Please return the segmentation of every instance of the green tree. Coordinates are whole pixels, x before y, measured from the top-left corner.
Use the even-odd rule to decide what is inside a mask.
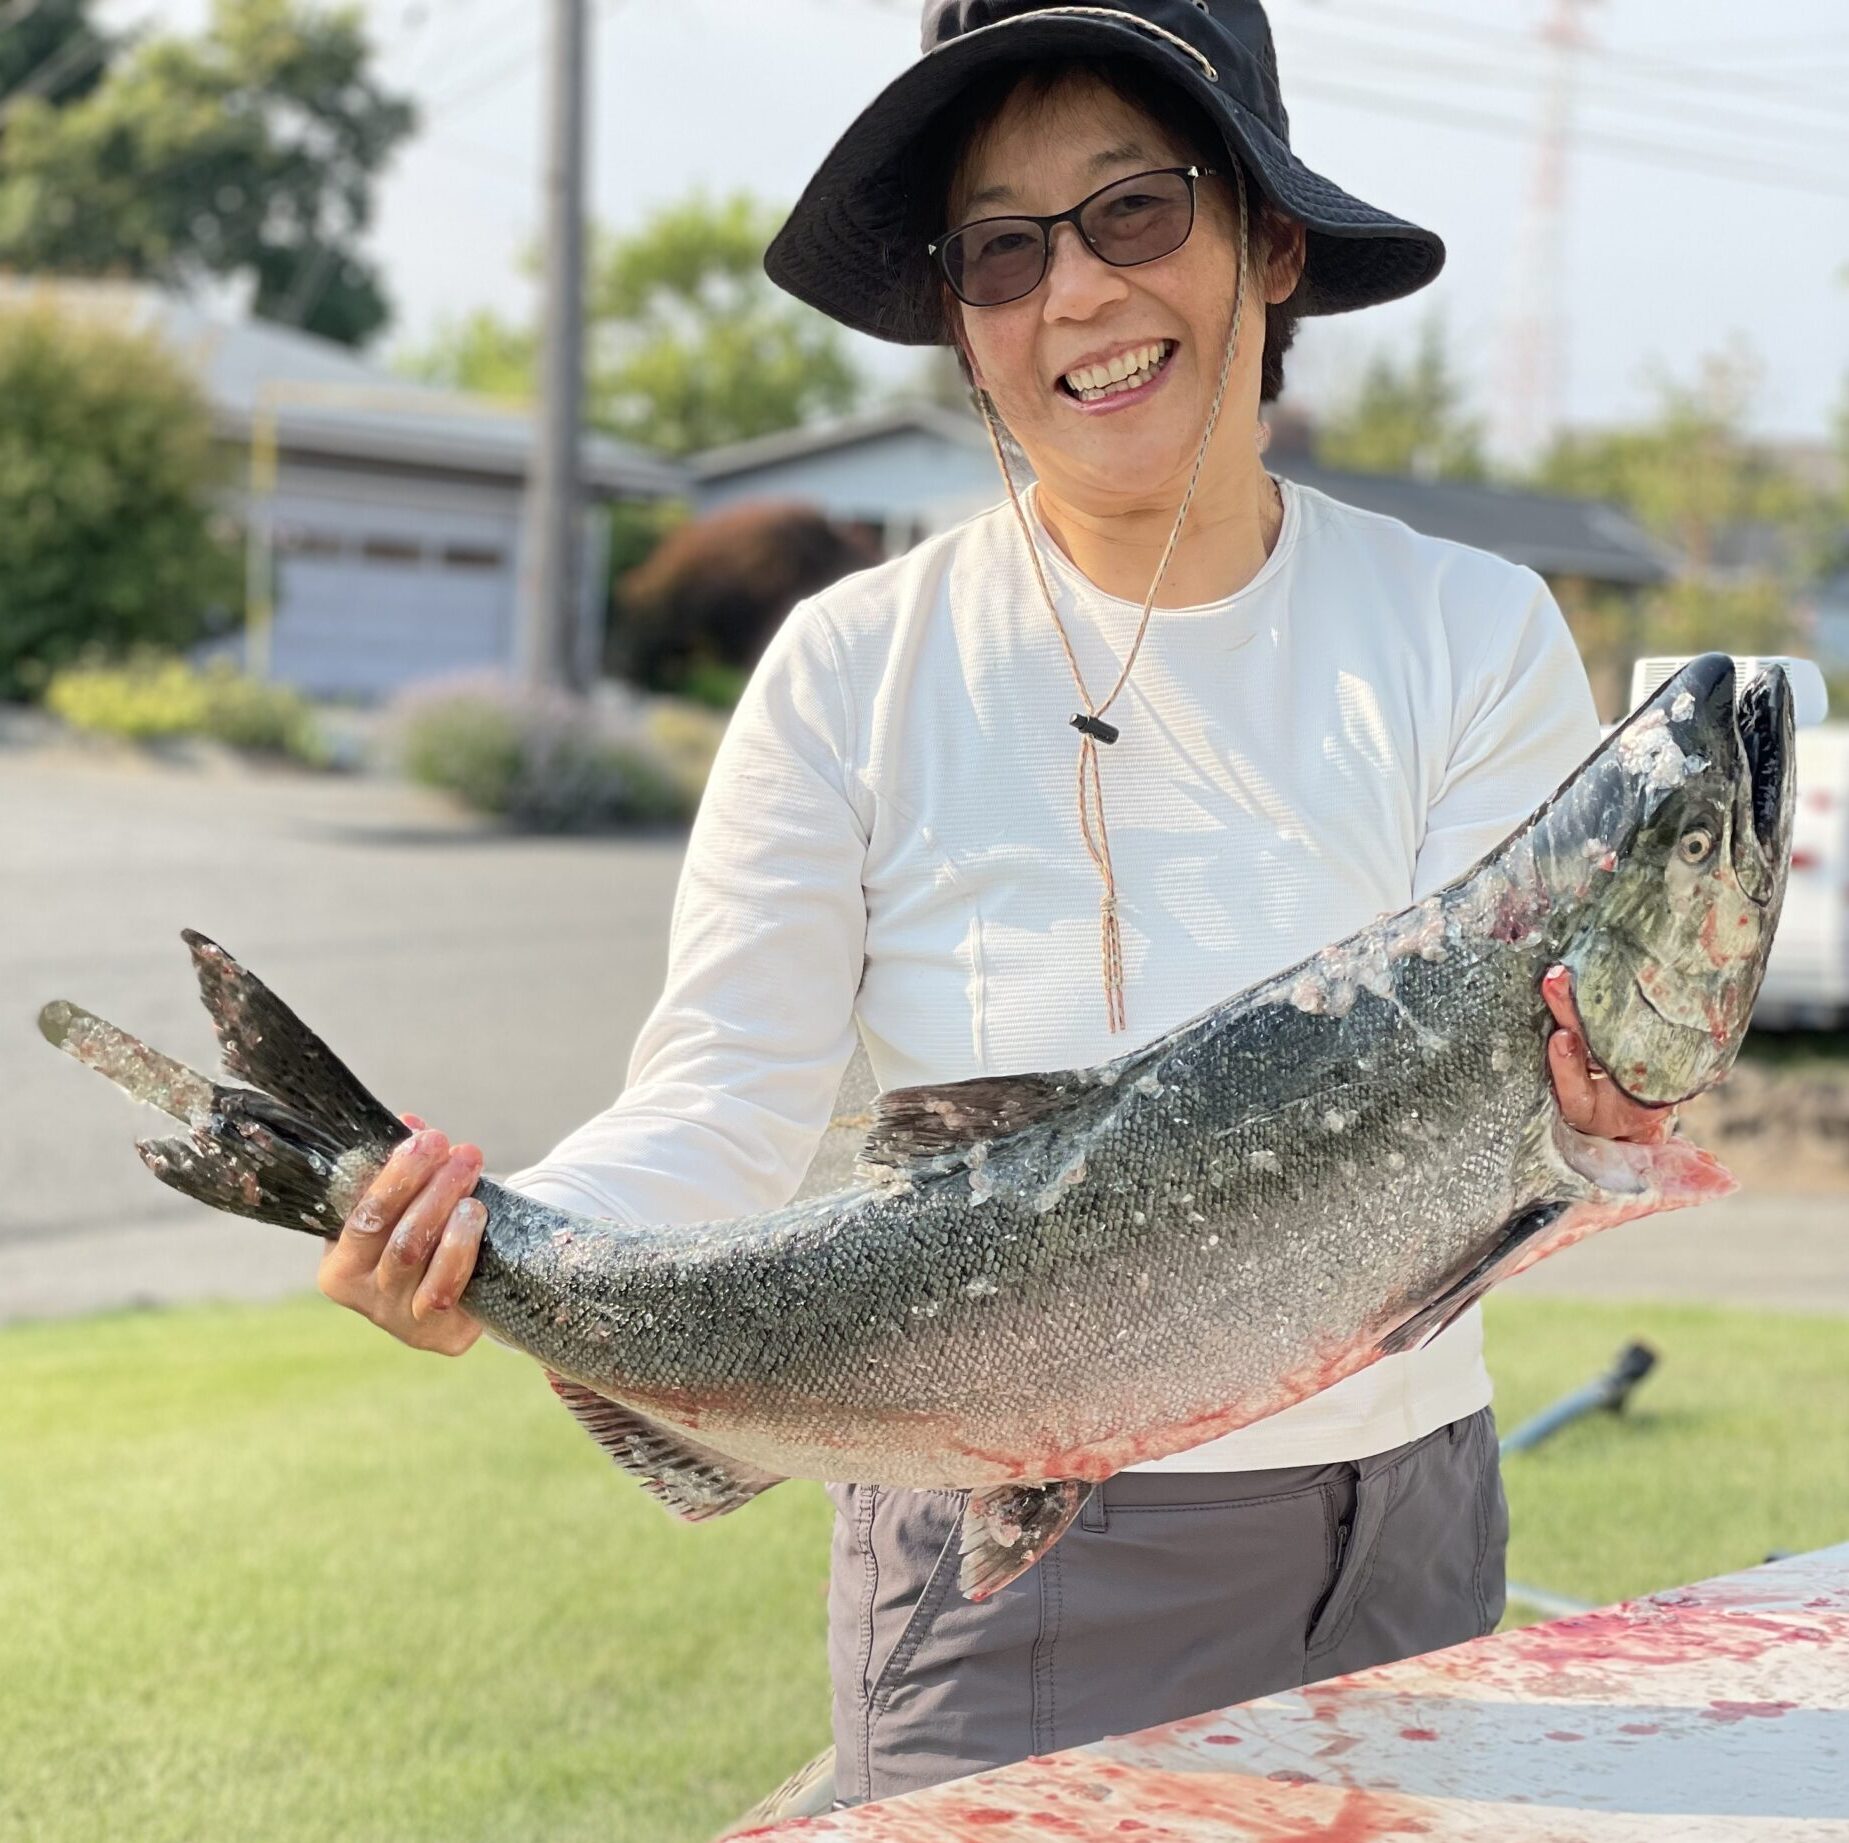
[[[324,11],[301,0],[216,0],[208,26],[199,37],[152,36],[122,56],[91,93],[61,106],[43,96],[25,96],[10,108],[0,158],[0,262],[28,270],[130,275],[186,287],[206,278],[242,276],[255,281],[255,312],[355,344],[382,326],[388,310],[376,272],[357,247],[371,216],[375,176],[414,123],[409,103],[384,91],[369,71],[370,49],[357,11]]]
[[[776,289],[762,270],[763,251],[784,215],[740,192],[717,204],[700,192],[660,210],[632,234],[598,233],[587,302],[587,416],[595,426],[658,451],[680,454],[793,427],[818,415],[844,413],[863,400],[867,386],[846,355],[839,326]],[[537,339],[532,329],[480,308],[443,324],[429,343],[402,356],[399,367],[414,377],[492,395],[532,396]]]
[[[7,118],[12,108],[31,95],[62,105],[89,93],[100,81],[115,41],[90,21],[91,0],[0,0],[0,140],[4,139]]]
[[[48,674],[94,645],[116,651],[141,643],[178,648],[195,640],[237,595],[238,560],[212,507],[218,464],[208,407],[194,380],[158,340],[112,327],[71,322],[43,304],[0,311],[0,568],[0,697],[36,694]]]
[[[1724,560],[1728,539],[1749,525],[1772,528],[1782,535],[1787,572],[1801,579],[1813,572],[1839,517],[1826,496],[1802,478],[1780,455],[1748,436],[1744,420],[1760,385],[1762,367],[1743,344],[1702,358],[1693,383],[1684,383],[1659,370],[1652,381],[1658,404],[1651,419],[1624,427],[1565,432],[1543,453],[1533,470],[1531,483],[1545,489],[1597,498],[1619,506],[1684,555],[1697,572]]]
[[[778,290],[762,270],[763,254],[783,215],[740,191],[717,203],[699,192],[652,215],[633,235],[601,237],[592,268],[588,317],[592,331],[588,377],[592,420],[614,434],[676,455],[793,427],[819,415],[844,413],[860,402],[865,385],[845,352],[841,328]]]
[[[1804,586],[1816,577],[1840,536],[1843,508],[1744,428],[1761,370],[1746,346],[1703,358],[1692,384],[1655,374],[1656,412],[1644,422],[1609,429],[1568,431],[1557,438],[1532,469],[1531,484],[1546,490],[1597,499],[1622,508],[1683,560],[1673,579],[1632,599],[1589,593],[1578,604],[1561,597],[1608,714],[1618,715],[1633,656],[1717,649],[1741,653],[1803,650],[1797,615]]]
[[[427,345],[409,350],[398,359],[396,367],[406,375],[427,382],[495,397],[529,399],[533,394],[533,365],[536,341],[530,331],[503,320],[490,309],[481,308],[442,322]]]
[[[1466,394],[1450,363],[1442,316],[1432,312],[1422,321],[1413,355],[1403,361],[1384,351],[1375,352],[1353,392],[1316,426],[1316,459],[1329,466],[1366,472],[1408,474],[1426,478],[1482,480],[1490,475],[1483,448],[1483,422],[1465,410]]]

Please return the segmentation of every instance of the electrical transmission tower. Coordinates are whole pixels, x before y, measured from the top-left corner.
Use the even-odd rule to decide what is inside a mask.
[[[1591,42],[1583,17],[1602,0],[1547,0],[1547,14],[1535,34],[1547,70],[1527,204],[1513,270],[1512,304],[1507,323],[1503,387],[1498,396],[1492,436],[1504,459],[1520,464],[1532,460],[1560,426],[1565,410],[1567,343],[1565,267],[1567,240],[1566,191],[1582,55]]]

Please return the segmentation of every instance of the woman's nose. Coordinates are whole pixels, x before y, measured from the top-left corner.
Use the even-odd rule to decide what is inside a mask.
[[[1114,267],[1103,260],[1086,243],[1075,225],[1068,222],[1053,226],[1048,265],[1046,312],[1049,318],[1090,315],[1099,305],[1126,293],[1126,283]]]

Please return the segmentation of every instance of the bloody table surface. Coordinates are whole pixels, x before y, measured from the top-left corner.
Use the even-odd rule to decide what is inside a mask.
[[[749,1835],[887,1843],[969,1838],[992,1843],[1098,1838],[1099,1843],[1383,1843],[1400,1838],[1518,1843],[1805,1843],[1811,1839],[1849,1840],[1849,1543],[1596,1611],[1504,1634],[829,1815],[779,1824]]]

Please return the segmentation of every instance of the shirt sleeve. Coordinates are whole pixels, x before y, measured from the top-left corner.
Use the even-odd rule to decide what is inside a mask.
[[[1457,682],[1451,746],[1439,784],[1427,805],[1425,830],[1415,862],[1413,901],[1418,901],[1449,884],[1514,833],[1600,743],[1601,731],[1588,678],[1565,618],[1543,578],[1524,566],[1519,571],[1527,597],[1511,617],[1494,622],[1474,662],[1466,662]]]
[[[683,1225],[777,1208],[794,1196],[823,1133],[855,1040],[854,1007],[863,967],[866,921],[862,876],[867,838],[860,783],[851,773],[850,703],[831,626],[811,598],[796,605],[769,644],[724,732],[692,826],[672,908],[665,986],[633,1044],[625,1087],[609,1107],[569,1134],[538,1162],[495,1181],[563,1209],[655,1225]]]

